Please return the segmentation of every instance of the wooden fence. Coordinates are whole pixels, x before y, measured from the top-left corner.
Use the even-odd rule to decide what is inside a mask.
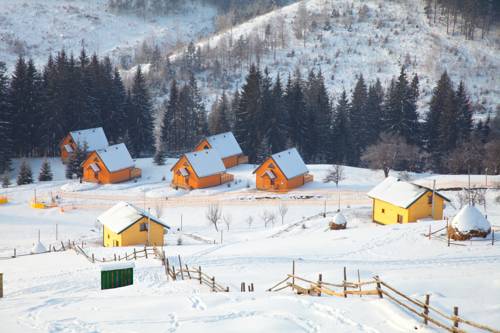
[[[378,296],[380,298],[385,298],[399,306],[423,319],[424,325],[431,323],[449,332],[456,333],[466,333],[466,327],[472,327],[487,332],[496,333],[500,333],[500,329],[496,329],[470,320],[465,319],[459,316],[459,308],[455,306],[453,309],[453,314],[447,314],[437,308],[430,305],[430,294],[425,295],[425,300],[419,300],[409,296],[398,290],[376,276],[372,280],[366,281],[361,281],[358,273],[358,282],[347,282],[346,268],[344,266],[344,280],[340,283],[332,283],[323,281],[322,274],[319,274],[317,282],[307,279],[295,275],[295,261],[292,267],[292,274],[287,274],[287,277],[272,287],[267,291],[274,292],[289,288],[301,295],[321,296],[322,295],[334,296],[346,298],[350,295],[358,295],[361,297],[364,295]],[[309,285],[303,286],[304,282]]]
[[[182,261],[180,256],[178,256],[177,270],[173,263],[167,258],[163,249],[161,251],[157,248],[155,248],[155,253],[157,258],[160,259],[165,269],[165,273],[167,277],[167,280],[171,279],[175,281],[179,279],[184,280],[186,279],[199,281],[199,284],[209,287],[212,292],[229,292],[229,287],[225,287],[222,285],[216,282],[215,276],[211,276],[205,273],[200,266],[196,268],[189,267],[187,264],[183,265]]]
[[[48,253],[65,251],[74,247],[76,242],[68,240],[68,242],[66,243],[62,241],[60,243],[60,248],[55,245],[50,244],[48,250],[47,250],[43,252],[31,252],[19,253],[16,248],[14,248],[11,256],[4,256],[0,257],[0,260],[6,260],[13,259],[21,257]]]
[[[81,248],[78,244],[74,249],[78,254],[82,254],[89,262],[94,263],[101,263],[123,261],[136,260],[142,258],[147,258],[151,256],[155,256],[155,247],[148,247],[144,246],[144,248],[138,251],[135,247],[130,253],[120,254],[113,254],[113,256],[107,258],[105,257],[98,257],[93,253],[89,254]]]

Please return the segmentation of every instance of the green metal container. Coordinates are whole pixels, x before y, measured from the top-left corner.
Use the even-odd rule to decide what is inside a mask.
[[[133,283],[133,264],[122,264],[105,266],[101,267],[101,290],[108,289],[117,288],[134,284]]]

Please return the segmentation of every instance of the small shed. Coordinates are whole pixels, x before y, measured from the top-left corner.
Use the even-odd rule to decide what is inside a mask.
[[[347,221],[345,217],[342,213],[339,212],[334,216],[332,221],[329,224],[330,229],[333,230],[339,230],[346,229],[347,223]]]
[[[82,164],[83,170],[83,180],[90,182],[105,184],[117,183],[127,181],[141,176],[141,169],[135,168],[135,164],[125,144],[121,143],[109,147],[92,152]]]
[[[134,262],[125,262],[123,263],[106,264],[101,266],[101,290],[117,288],[126,286],[133,285]]]
[[[200,143],[195,147],[194,151],[200,151],[206,149],[215,149],[220,155],[223,163],[226,168],[230,168],[243,163],[248,163],[248,157],[244,155],[240,146],[232,132],[226,132],[215,135],[209,136],[200,141]]]
[[[191,189],[197,189],[215,186],[230,182],[234,180],[234,175],[226,173],[226,168],[223,163],[220,153],[213,149],[206,149],[204,150],[184,154],[179,159],[171,168],[172,174],[172,186],[176,188],[178,187],[190,190]]]
[[[299,187],[309,182],[313,181],[313,176],[309,172],[307,167],[299,153],[294,147],[290,149],[274,154],[269,157],[256,169],[252,172],[256,175],[256,188],[260,190],[279,192],[285,192],[291,189]]]
[[[127,202],[120,202],[100,215],[97,219],[103,226],[103,246],[108,247],[113,247],[137,245],[143,245],[164,246],[164,239],[165,229],[171,229],[164,222],[139,208]]]
[[[477,207],[470,205],[465,205],[452,220],[451,224],[448,229],[448,232],[451,238],[455,240],[468,240],[474,237],[480,237],[485,238],[491,231],[491,225],[479,210]]]
[[[71,154],[75,151],[79,144],[82,148],[85,144],[89,153],[96,150],[103,149],[109,146],[107,138],[102,127],[88,129],[78,130],[69,132],[61,141],[59,145],[60,149],[60,155],[63,162],[66,162]]]

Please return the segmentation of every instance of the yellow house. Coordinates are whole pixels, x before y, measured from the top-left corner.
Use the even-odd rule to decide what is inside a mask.
[[[103,225],[103,246],[107,247],[139,245],[158,246],[163,246],[165,229],[170,229],[170,227],[157,218],[153,217],[148,213],[126,202],[120,202],[99,216],[97,220]]]
[[[443,217],[443,212],[445,205],[445,201],[449,201],[446,197],[435,191],[426,187],[412,183],[402,181],[394,177],[387,177],[384,181],[379,184],[367,194],[373,200],[372,211],[372,218],[373,222],[386,225],[390,224],[416,222],[417,220],[425,218],[431,218],[435,220],[441,220]]]

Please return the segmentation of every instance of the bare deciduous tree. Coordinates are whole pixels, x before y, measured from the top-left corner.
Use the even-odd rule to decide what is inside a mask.
[[[330,182],[334,182],[336,186],[338,197],[338,211],[340,211],[340,203],[341,199],[340,198],[339,183],[343,180],[345,179],[344,171],[344,167],[342,165],[334,164],[330,169],[327,174],[323,181],[326,183]],[[325,210],[325,217],[326,215],[326,209]],[[326,204],[325,207],[326,208]]]
[[[282,226],[284,223],[284,219],[286,215],[288,212],[288,206],[282,203],[281,203],[278,208],[278,212],[281,217]]]
[[[154,207],[156,216],[157,218],[161,218],[161,217],[163,214],[163,207],[161,203],[160,202],[156,202]]]
[[[217,232],[219,231],[218,228],[218,223],[221,219],[222,215],[222,210],[219,204],[210,204],[207,209],[206,213],[206,217],[210,224],[212,224]]]
[[[425,155],[417,146],[409,144],[405,141],[403,137],[397,135],[386,133],[382,133],[379,140],[376,144],[369,146],[363,153],[361,159],[372,169],[382,169],[386,178],[388,176],[390,170],[402,165],[411,169],[425,158]]]
[[[224,214],[222,218],[223,221],[226,226],[228,231],[230,230],[230,226],[232,223],[232,216],[229,214]]]
[[[486,211],[486,201],[485,197],[486,193],[486,189],[471,187],[473,188],[464,188],[462,191],[458,192],[457,196],[460,207],[461,208],[466,205],[468,204],[475,205],[482,205]]]
[[[293,24],[293,28],[295,35],[297,39],[303,39],[304,47],[305,47],[307,31],[310,20],[309,19],[309,13],[307,9],[305,1],[301,1],[298,6],[295,18]]]
[[[264,210],[261,215],[261,218],[264,223],[264,224],[267,229],[268,224],[270,224],[270,223],[274,225],[275,219],[276,219],[276,215],[273,213],[267,210]]]

